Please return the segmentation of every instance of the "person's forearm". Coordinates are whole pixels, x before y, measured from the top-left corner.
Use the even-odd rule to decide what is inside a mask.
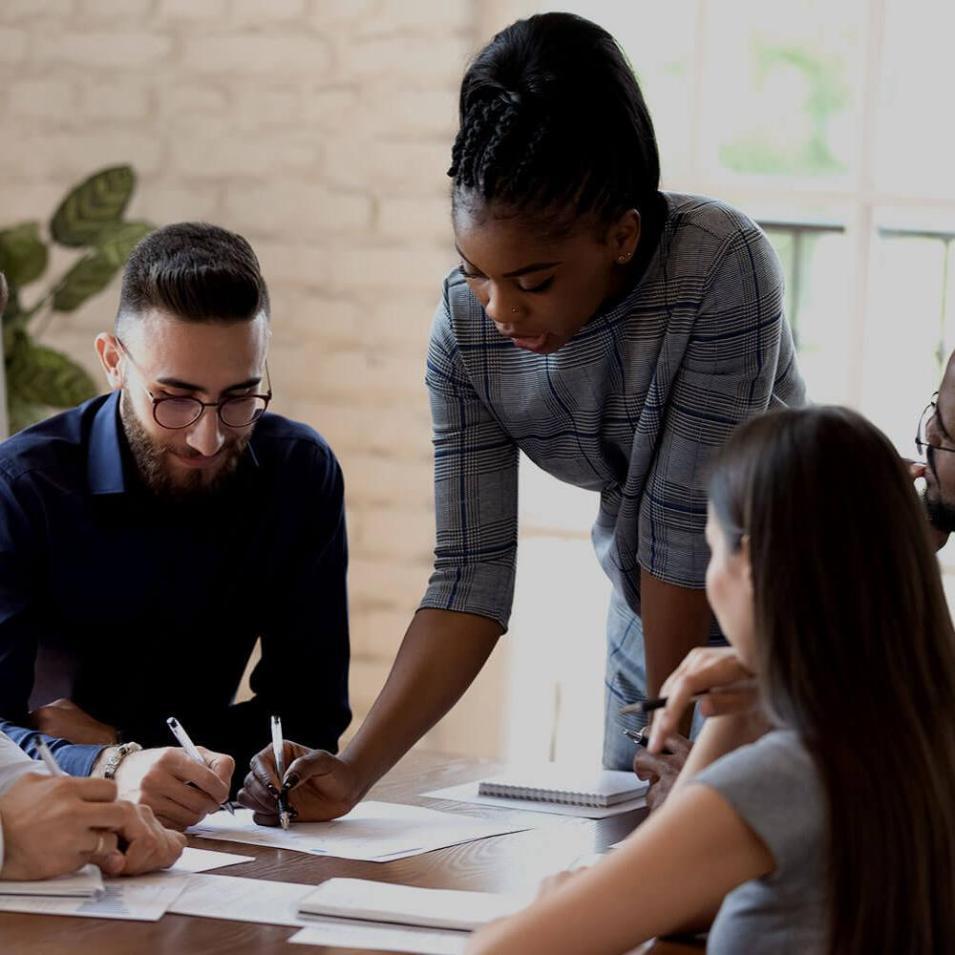
[[[423,608],[417,612],[408,629],[386,683],[368,716],[341,757],[356,767],[365,792],[398,761],[404,753],[441,719],[465,692],[484,665],[502,632],[501,626],[491,619],[471,614]]]
[[[17,726],[9,722],[0,722],[0,730],[18,745],[31,759],[39,759],[38,743],[42,740],[46,742],[61,768],[71,776],[87,776],[91,774],[97,758],[105,747],[98,745],[75,744],[63,739],[46,735],[31,729]]]
[[[651,698],[657,696],[663,683],[692,648],[706,644],[712,622],[712,614],[704,590],[696,590],[669,584],[654,577],[645,570],[641,570],[641,619],[643,627],[646,665],[647,695]]]
[[[671,795],[689,783],[700,771],[725,755],[744,745],[754,742],[766,733],[770,727],[768,722],[759,710],[751,713],[712,716],[707,719],[671,791]]]

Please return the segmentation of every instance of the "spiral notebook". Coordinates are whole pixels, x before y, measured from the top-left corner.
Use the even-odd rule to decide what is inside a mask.
[[[606,808],[639,797],[646,792],[648,785],[629,771],[609,771],[588,772],[553,764],[546,764],[533,768],[522,768],[479,782],[478,795],[599,808]]]

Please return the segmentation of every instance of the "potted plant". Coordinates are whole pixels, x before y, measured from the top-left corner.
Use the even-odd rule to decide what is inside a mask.
[[[69,191],[49,221],[47,238],[37,221],[22,222],[0,231],[0,271],[6,274],[10,298],[2,316],[3,346],[9,431],[13,433],[45,417],[55,409],[71,407],[95,395],[98,390],[88,372],[68,357],[38,341],[55,313],[69,313],[106,288],[123,265],[135,244],[155,227],[144,221],[122,220],[136,183],[132,167],[122,165],[98,171]],[[28,302],[29,288],[45,274],[49,258],[48,242],[83,252],[65,273]]]

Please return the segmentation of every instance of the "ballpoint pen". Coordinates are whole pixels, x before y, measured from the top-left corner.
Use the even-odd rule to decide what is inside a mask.
[[[281,785],[285,774],[284,759],[284,742],[280,716],[272,715],[271,723],[272,744],[277,776]],[[277,798],[278,803],[280,824],[283,831],[290,827],[291,815],[283,787]]]
[[[63,776],[67,775],[63,769],[58,765],[50,749],[45,740],[40,740],[37,746],[38,751],[42,760],[52,776]]]
[[[176,739],[189,757],[199,764],[206,766],[208,765],[181,724],[173,717],[169,717],[166,721],[168,726]],[[220,808],[234,815],[234,810],[230,802],[227,801],[220,804]]]
[[[696,702],[710,695],[727,694],[755,689],[758,683],[753,677],[725,685],[717,686],[693,695],[690,699],[691,702]],[[668,701],[668,697],[661,697],[651,699],[641,700],[634,703],[625,705],[618,710],[619,714],[624,715],[632,713],[647,713],[665,707]]]

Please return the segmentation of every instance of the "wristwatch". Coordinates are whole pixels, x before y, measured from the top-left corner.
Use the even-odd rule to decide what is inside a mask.
[[[138,743],[132,742],[128,742],[115,747],[109,755],[103,769],[103,777],[109,780],[113,780],[120,765],[125,758],[132,753],[138,752],[143,749]]]

